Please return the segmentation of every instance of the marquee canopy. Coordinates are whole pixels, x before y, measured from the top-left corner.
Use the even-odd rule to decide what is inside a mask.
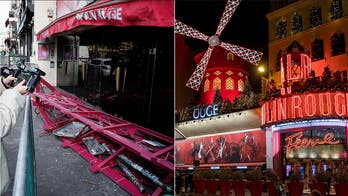
[[[226,114],[220,115],[208,118],[182,122],[176,124],[175,133],[175,139],[181,139],[200,136],[219,134],[229,133],[233,132],[250,131],[260,130],[261,122],[260,111],[257,109],[252,109],[248,110]]]
[[[137,26],[169,27],[174,26],[174,1],[143,0],[141,1],[132,0],[130,1],[108,1],[96,2],[69,13],[58,18],[52,22],[47,26],[37,33],[37,40],[41,40],[54,35],[80,31],[99,26],[116,26],[120,27]]]

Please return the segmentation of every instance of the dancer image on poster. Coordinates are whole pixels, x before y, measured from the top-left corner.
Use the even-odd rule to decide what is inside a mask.
[[[244,132],[244,136],[240,143],[240,161],[252,161],[254,157],[257,153],[257,145],[255,137],[251,134],[248,133],[250,132]]]
[[[224,152],[226,142],[225,137],[224,139],[221,135],[216,141],[218,145],[218,150],[217,154],[216,159],[223,160],[223,154],[227,154],[225,153]]]

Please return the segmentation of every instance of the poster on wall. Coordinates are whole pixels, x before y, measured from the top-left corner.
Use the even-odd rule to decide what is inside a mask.
[[[238,133],[217,135],[215,136],[209,136],[196,138],[192,138],[180,141],[175,141],[176,164],[192,165],[194,160],[200,160],[200,164],[227,163],[252,162],[261,162],[265,161],[266,149],[266,143],[265,132],[260,130],[261,131],[254,131]]]
[[[338,127],[315,127],[303,129],[304,130],[294,132],[294,131],[284,133],[281,135],[282,141],[284,148],[285,157],[288,158],[317,159],[317,158],[324,159],[348,159],[347,147],[346,132],[346,127],[336,126]]]
[[[38,46],[38,60],[49,60],[49,44],[45,44],[39,43]]]

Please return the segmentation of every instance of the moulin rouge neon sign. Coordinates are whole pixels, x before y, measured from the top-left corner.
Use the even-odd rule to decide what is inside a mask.
[[[218,109],[219,104],[215,104],[213,105],[209,105],[205,107],[201,108],[196,108],[194,109],[192,114],[194,119],[197,119],[209,117],[219,115],[219,107]]]
[[[334,92],[326,92],[322,93],[312,93],[279,98],[266,102],[262,106],[262,125],[269,124],[273,124],[284,120],[301,118],[316,117],[327,117],[331,116],[348,117],[348,93]]]
[[[325,144],[331,145],[340,143],[339,139],[335,141],[335,137],[333,133],[329,133],[325,134],[323,138],[307,138],[303,137],[303,132],[299,132],[294,134],[293,134],[285,138],[285,140],[286,146],[285,144],[286,152],[289,153],[293,148],[297,149],[302,148],[307,148],[313,146]]]

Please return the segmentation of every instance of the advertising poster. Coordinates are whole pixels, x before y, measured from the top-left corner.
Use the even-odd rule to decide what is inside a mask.
[[[38,46],[38,59],[41,60],[49,60],[49,45],[47,44],[43,44],[39,43]]]
[[[238,133],[217,135],[215,136],[210,136],[188,139],[180,141],[176,141],[175,146],[176,160],[176,164],[192,165],[194,160],[200,160],[200,164],[228,163],[253,162],[261,162],[265,161],[266,149],[266,143],[265,132],[260,130],[261,131],[254,131]]]

